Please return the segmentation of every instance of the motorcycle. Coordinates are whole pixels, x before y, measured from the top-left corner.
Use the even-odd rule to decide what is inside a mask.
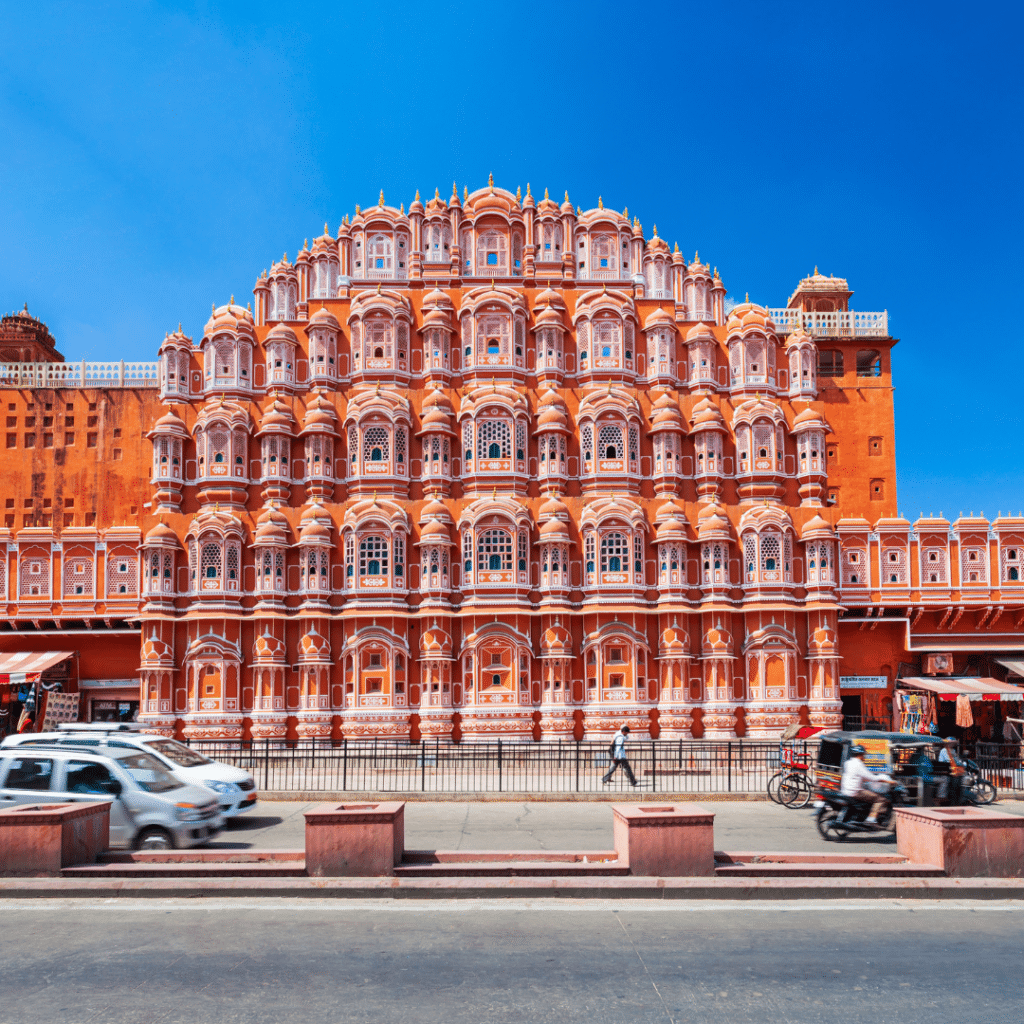
[[[865,822],[871,807],[870,802],[819,789],[817,801],[819,808],[816,818],[816,824],[820,835],[827,841],[842,840],[852,833],[880,833],[894,831],[893,809],[907,802],[908,790],[902,784],[894,783],[886,794],[889,804],[875,823]]]

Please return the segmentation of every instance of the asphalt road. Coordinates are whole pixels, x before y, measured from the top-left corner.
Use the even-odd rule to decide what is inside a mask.
[[[606,803],[491,802],[487,803],[447,802],[429,803],[409,802],[405,807],[406,849],[485,850],[613,850],[611,805]],[[852,837],[842,844],[827,842],[818,836],[812,809],[791,810],[766,802],[708,802],[702,805],[715,813],[715,848],[730,851],[770,851],[835,852],[844,849],[872,852],[896,852],[893,838]],[[231,820],[227,829],[210,845],[215,848],[296,849],[304,847],[304,811],[317,805],[312,803],[267,801],[259,804],[255,810]],[[995,809],[1024,814],[1024,801],[1000,801]]]
[[[417,903],[237,899],[233,900],[0,901],[4,988],[0,1021],[15,1024],[151,1024],[353,1022],[428,1024],[648,1024],[783,1022],[1019,1024],[1023,1002],[1024,905],[1017,903],[954,903],[746,904],[584,901]]]

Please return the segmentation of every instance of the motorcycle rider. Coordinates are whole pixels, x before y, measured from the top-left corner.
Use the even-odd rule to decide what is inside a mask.
[[[870,813],[863,824],[876,825],[882,812],[892,805],[887,796],[888,788],[894,781],[888,774],[872,772],[864,762],[866,751],[862,745],[856,744],[850,747],[849,756],[844,766],[840,786],[840,794],[846,797],[871,803]]]

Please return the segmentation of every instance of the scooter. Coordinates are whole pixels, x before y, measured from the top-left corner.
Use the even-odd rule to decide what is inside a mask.
[[[889,804],[876,822],[870,823],[866,821],[871,805],[866,801],[819,789],[816,804],[820,804],[815,823],[820,835],[827,840],[841,840],[853,833],[876,833],[891,832],[893,828],[893,808],[907,802],[908,790],[899,783],[894,783],[886,794]]]

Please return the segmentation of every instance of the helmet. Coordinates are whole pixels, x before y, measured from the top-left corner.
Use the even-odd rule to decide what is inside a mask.
[[[949,736],[948,738],[947,736],[944,742],[949,743],[956,743],[957,739],[953,736]]]
[[[851,756],[856,756],[865,755],[866,751],[865,747],[859,744],[851,745],[850,752]]]

